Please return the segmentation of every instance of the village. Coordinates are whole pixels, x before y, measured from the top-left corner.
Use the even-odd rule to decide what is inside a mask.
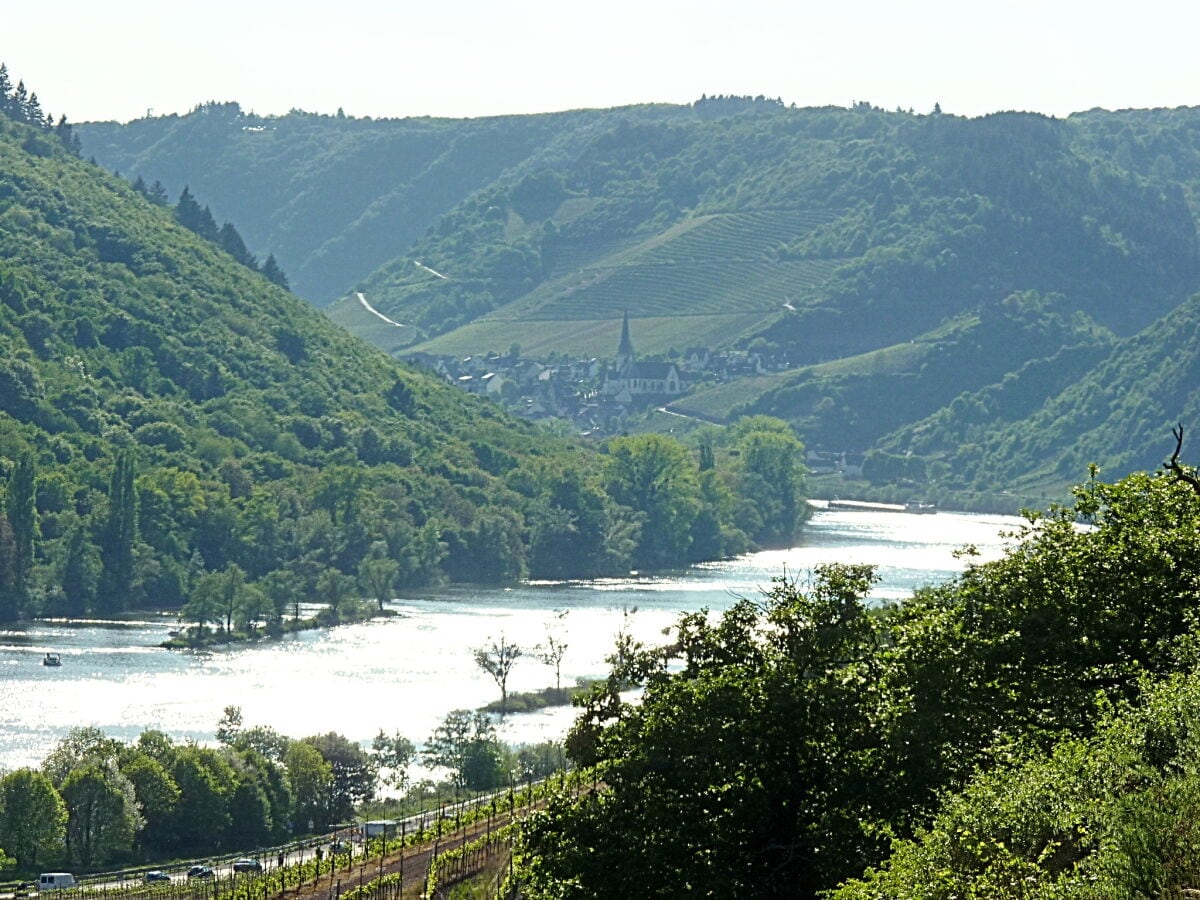
[[[622,323],[621,337],[613,359],[554,357],[541,361],[522,357],[517,346],[505,354],[493,353],[462,358],[421,353],[410,354],[403,358],[468,392],[490,398],[515,414],[533,420],[560,420],[570,423],[574,432],[586,435],[620,434],[630,416],[654,406],[664,406],[702,387],[787,370],[792,364],[784,353],[771,353],[768,349],[711,351],[707,348],[690,348],[666,359],[643,360],[636,357],[627,314]]]

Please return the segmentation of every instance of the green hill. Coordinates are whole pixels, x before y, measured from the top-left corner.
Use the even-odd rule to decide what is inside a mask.
[[[718,419],[766,410],[797,425],[810,447],[908,454],[912,428],[959,415],[950,408],[1019,389],[1020,408],[1029,415],[1087,373],[1111,340],[1129,338],[1168,314],[1200,285],[1195,220],[1200,194],[1200,155],[1193,150],[1200,110],[1093,111],[1063,120],[1010,112],[974,119],[884,111],[873,107],[792,109],[764,99],[715,98],[684,106],[647,106],[482,120],[350,120],[301,114],[261,119],[230,105],[209,105],[186,116],[80,128],[86,150],[108,167],[193,188],[242,230],[254,250],[276,249],[267,236],[308,235],[277,257],[297,284],[310,277],[345,296],[329,309],[334,321],[395,353],[416,350],[464,356],[520,346],[524,355],[611,356],[623,312],[629,311],[640,353],[756,347],[789,368],[765,378],[715,387],[676,406]],[[1018,454],[1020,473],[1044,481],[1074,460],[1073,440],[1052,428],[1058,442],[1033,441],[1043,455]],[[1012,329],[1001,309],[1010,297],[1035,298],[1053,314]],[[966,341],[931,338],[951,322],[1003,323],[976,327]],[[965,472],[955,449],[941,443],[924,458]],[[469,176],[457,165],[480,148],[494,146],[485,166]],[[373,249],[329,266],[333,247]],[[333,203],[334,182],[364,166]],[[408,202],[418,184],[439,203]],[[1161,430],[1157,418],[1137,424],[1138,435]],[[356,303],[355,290],[398,328]],[[899,369],[877,368],[896,353],[907,361]],[[1133,399],[1134,415],[1154,406]]]
[[[141,604],[172,606],[185,602],[199,619],[218,620],[222,583],[238,596],[237,619],[279,621],[298,596],[325,599],[335,620],[350,597],[388,597],[393,587],[446,579],[504,581],[546,566],[546,541],[555,541],[554,572],[586,574],[627,566],[637,539],[614,552],[593,534],[633,515],[599,491],[597,458],[394,361],[330,324],[325,316],[174,222],[169,210],[146,201],[125,182],[73,157],[53,134],[0,117],[0,478],[6,503],[0,516],[0,617],[113,611]],[[587,506],[588,527],[571,525],[570,536],[553,524],[571,516],[572,503]]]

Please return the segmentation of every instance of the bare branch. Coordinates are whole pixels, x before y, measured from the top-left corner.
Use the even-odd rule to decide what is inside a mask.
[[[1182,481],[1189,485],[1196,494],[1200,495],[1200,479],[1186,466],[1178,461],[1182,449],[1184,430],[1182,423],[1176,428],[1172,428],[1172,432],[1176,439],[1176,447],[1169,461],[1163,464],[1163,469],[1173,473],[1178,481]]]

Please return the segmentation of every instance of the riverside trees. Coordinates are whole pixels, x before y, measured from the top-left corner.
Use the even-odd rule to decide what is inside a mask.
[[[839,566],[822,569],[812,583],[778,582],[764,600],[740,602],[714,622],[701,615],[682,618],[670,648],[634,653],[590,700],[568,744],[578,762],[597,765],[603,790],[555,803],[533,818],[522,839],[527,895],[551,898],[566,883],[585,895],[679,896],[698,889],[712,896],[815,896],[885,860],[893,837],[914,834],[973,774],[1030,761],[1004,778],[1008,790],[1035,791],[1051,803],[1043,758],[1061,744],[1082,791],[1089,775],[1071,741],[1087,741],[1115,705],[1136,704],[1153,681],[1194,668],[1200,556],[1200,497],[1190,484],[1166,474],[1135,474],[1113,485],[1093,481],[1078,489],[1074,507],[1031,516],[1002,560],[970,566],[957,580],[920,591],[900,606],[870,613],[860,602],[872,574],[865,568]],[[939,860],[958,896],[1001,881],[969,881],[1005,848],[967,855],[961,825],[982,822],[998,781],[985,775],[975,793],[937,821],[937,841],[955,841],[964,854],[944,853],[932,839],[909,847],[896,865],[896,878],[847,896],[935,896],[919,860]],[[1047,886],[1088,867],[1103,843],[1088,837],[1100,829],[1131,838],[1135,821],[1111,803],[1102,817],[1048,823],[1043,838],[1020,832],[1020,858],[1006,871]],[[1180,847],[1166,839],[1200,815],[1200,803],[1186,780],[1163,785],[1158,804],[1148,796],[1138,816],[1154,814],[1158,846],[1127,847],[1107,871],[1159,871]],[[1141,754],[1183,772],[1200,765],[1200,749],[1177,728],[1155,725]],[[633,679],[646,685],[640,705],[622,705],[615,691]],[[1113,784],[1141,780],[1136,760],[1106,779]],[[1001,827],[1014,835],[1021,829],[1015,815]],[[985,842],[993,835],[983,823],[972,833]]]

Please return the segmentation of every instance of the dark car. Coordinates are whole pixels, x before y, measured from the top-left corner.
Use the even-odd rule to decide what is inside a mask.
[[[246,872],[261,873],[263,870],[263,866],[257,859],[247,858],[243,858],[235,861],[232,866],[233,872]]]
[[[187,873],[187,879],[214,877],[214,872],[210,867],[202,865],[197,865],[190,867]]]
[[[169,875],[160,870],[153,870],[145,872],[144,876],[144,882],[168,882],[171,880]]]

